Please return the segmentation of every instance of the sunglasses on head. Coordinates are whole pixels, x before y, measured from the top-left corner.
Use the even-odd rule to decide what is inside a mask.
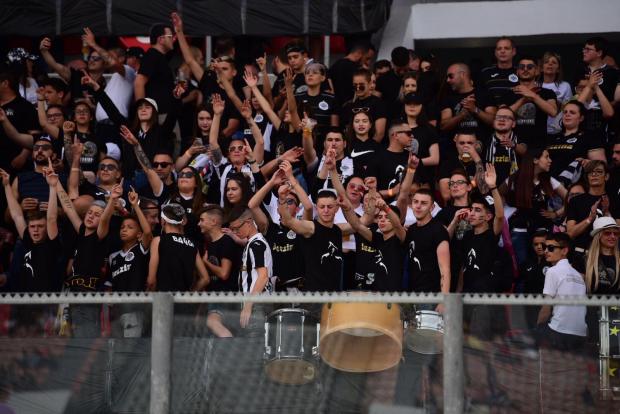
[[[99,167],[98,167],[100,171],[115,171],[118,169],[116,165],[112,164],[99,164]]]
[[[169,162],[154,162],[152,163],[153,167],[158,168],[166,168],[173,164]]]
[[[519,64],[518,67],[519,70],[531,70],[535,68],[537,66],[534,64]]]
[[[369,112],[370,108],[368,107],[360,107],[356,108],[352,108],[352,113],[356,114],[362,112]]]
[[[190,178],[194,177],[194,173],[190,171],[185,171],[187,172],[180,172],[178,175],[179,178]]]

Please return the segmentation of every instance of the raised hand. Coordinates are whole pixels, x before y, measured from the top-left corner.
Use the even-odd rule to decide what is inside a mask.
[[[122,196],[123,192],[123,186],[124,178],[121,178],[121,179],[120,183],[114,185],[110,193],[110,197],[115,200],[120,198]]]
[[[5,170],[1,169],[0,170],[0,177],[3,186],[9,186],[10,184],[10,176]]]
[[[418,168],[419,164],[419,159],[415,154],[411,153],[410,154],[408,160],[408,168],[414,169],[414,170]]]
[[[79,157],[80,157],[83,151],[84,146],[82,142],[76,137],[74,137],[73,142],[71,145],[71,150],[73,155]]]
[[[43,87],[38,87],[36,91],[37,100],[42,101],[40,100],[45,100],[45,96],[44,94],[45,88]]]
[[[75,123],[71,121],[67,121],[63,122],[62,128],[65,135],[70,136],[75,132]]]
[[[180,99],[185,92],[186,92],[187,88],[183,87],[183,85],[182,83],[178,83],[173,90],[173,95],[175,99]]]
[[[490,189],[496,187],[496,182],[497,176],[495,168],[493,164],[489,163],[487,163],[486,168],[484,175],[484,180],[487,185]]]
[[[376,191],[377,187],[377,181],[376,177],[366,177],[364,180],[364,184],[369,190],[370,191]]]
[[[283,73],[285,85],[293,85],[294,75],[293,69],[289,67],[286,70],[285,68],[284,75]]]
[[[120,134],[126,142],[128,142],[130,145],[135,146],[139,144],[139,142],[135,136],[125,125],[121,125],[120,130]]]
[[[263,56],[256,59],[256,62],[259,67],[259,70],[262,72],[266,71],[267,53],[263,53],[265,54]]]
[[[43,173],[45,178],[47,182],[50,187],[56,187],[56,186],[58,182],[58,174],[55,172],[51,159],[48,159],[48,166],[43,168]]]
[[[280,163],[279,168],[279,170],[283,172],[284,176],[288,178],[289,179],[293,179],[293,171],[291,163],[288,161],[284,160]]]
[[[253,155],[252,149],[247,139],[244,139],[244,152],[246,160],[248,160],[252,159]]]
[[[284,161],[288,161],[292,163],[297,161],[302,154],[303,156],[303,148],[299,147],[294,147],[284,152],[280,157],[280,159]]]
[[[219,94],[213,94],[212,97],[212,105],[214,113],[214,115],[222,115],[224,111],[225,107],[225,102],[221,97]]]
[[[182,32],[183,30],[183,22],[180,16],[177,12],[172,12],[171,15],[171,21],[173,26],[175,30],[175,32]]]
[[[134,209],[139,205],[139,196],[137,192],[135,190],[133,186],[130,186],[130,190],[128,193],[128,200]]]
[[[243,78],[246,83],[248,87],[253,88],[257,85],[258,81],[258,79],[256,75],[251,71],[245,70]]]
[[[42,39],[40,43],[40,50],[43,51],[49,51],[50,48],[51,50],[52,43],[50,38],[46,37]]]
[[[82,70],[83,75],[81,79],[81,84],[83,85],[87,85],[89,86],[95,91],[99,90],[100,86],[86,71],[87,70]]]
[[[286,182],[281,184],[278,189],[278,196],[280,200],[284,200],[284,199],[287,195],[291,193],[292,189],[292,188],[289,182]]]
[[[83,42],[87,45],[92,48],[96,45],[96,41],[95,36],[91,30],[87,27],[83,28],[84,33],[81,37]]]

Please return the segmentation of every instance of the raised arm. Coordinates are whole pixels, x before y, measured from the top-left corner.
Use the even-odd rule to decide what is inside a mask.
[[[282,182],[283,174],[282,170],[277,170],[266,184],[259,188],[249,201],[248,203],[248,207],[252,212],[255,221],[260,232],[264,234],[266,233],[269,222],[267,217],[260,207],[267,195],[271,192],[274,187]]]
[[[362,224],[358,216],[354,212],[351,204],[346,195],[339,194],[338,201],[339,206],[342,211],[345,218],[351,227],[353,231],[362,236],[365,240],[370,241],[372,240],[372,232],[369,228]]]
[[[313,221],[303,220],[299,220],[291,216],[289,210],[285,204],[278,204],[278,211],[281,218],[280,220],[282,225],[292,230],[296,233],[306,238],[311,237],[314,233],[315,229]],[[290,192],[290,188],[286,190]]]
[[[65,191],[60,182],[57,182],[56,187],[56,191],[62,207],[66,216],[68,217],[72,224],[76,232],[79,232],[80,226],[82,225],[82,221],[77,213],[73,204],[67,193]]]
[[[401,184],[401,187],[396,201],[396,205],[400,212],[400,219],[401,223],[404,223],[406,218],[407,210],[409,206],[409,196],[411,189],[415,172],[419,165],[419,161],[418,157],[414,154],[410,154],[408,160],[408,164],[406,173]]]
[[[80,157],[77,156],[72,159],[67,185],[69,187],[67,188],[68,194],[71,200],[75,200],[79,195],[79,186],[80,182],[83,177],[80,161]],[[83,150],[83,145],[76,136],[71,147],[72,153],[81,154]]]
[[[204,70],[201,66],[196,60],[191,52],[190,46],[184,34],[183,25],[182,19],[178,13],[174,12],[171,15],[172,24],[177,35],[177,40],[183,56],[184,61],[188,64],[192,73],[196,80],[200,81],[204,74]]]
[[[134,213],[138,219],[142,234],[141,239],[141,244],[145,249],[149,249],[153,238],[151,227],[140,206],[139,197],[137,193],[132,186],[128,195],[128,199],[133,209]]]
[[[37,114],[39,123],[44,131],[48,133],[53,139],[58,139],[60,132],[60,128],[48,122],[46,110],[45,101],[43,94],[43,88],[41,87],[37,89]]]
[[[225,107],[225,103],[219,94],[213,94],[212,96],[213,118],[211,128],[209,134],[209,143],[213,164],[217,166],[221,163],[223,156],[218,140],[219,136],[219,130],[222,117]]]
[[[46,214],[47,230],[48,240],[55,240],[58,235],[58,226],[57,222],[58,210],[57,202],[56,185],[58,181],[58,177],[53,168],[51,160],[48,160],[48,166],[43,171],[49,187],[49,196]]]
[[[308,196],[305,190],[300,184],[294,175],[292,166],[290,162],[286,160],[282,160],[279,169],[283,171],[286,179],[290,185],[292,190],[297,196],[300,202],[304,209],[304,213],[303,215],[304,219],[311,221],[313,216],[313,205]]]
[[[302,144],[304,152],[304,160],[309,169],[313,168],[318,159],[317,154],[314,145],[313,133],[312,132],[315,125],[309,120],[307,113],[304,113],[304,118],[301,123],[302,131]]]
[[[21,207],[16,199],[10,184],[10,177],[8,173],[0,168],[0,175],[6,198],[10,215],[15,224],[19,237],[23,239],[23,234],[27,227],[23,212]]]
[[[259,71],[262,77],[263,81],[263,94],[265,98],[269,103],[270,107],[273,107],[273,100],[271,83],[267,69],[267,52],[263,56],[256,59],[256,62],[259,67]]]
[[[259,165],[262,164],[264,157],[264,138],[258,126],[254,120],[252,116],[252,112],[249,100],[245,100],[242,105],[240,111],[246,122],[250,127],[253,137],[255,141],[255,145],[253,149],[253,158]]]
[[[387,214],[387,217],[390,221],[394,228],[396,237],[402,242],[405,240],[406,234],[406,230],[402,224],[400,218],[390,207],[384,200],[380,198],[376,200],[376,207]]]
[[[71,76],[70,68],[57,62],[51,54],[50,49],[52,45],[51,38],[45,37],[40,44],[40,52],[43,58],[46,63],[54,72],[58,73],[63,80],[69,84]]]
[[[267,99],[261,92],[257,85],[258,81],[257,77],[253,73],[249,71],[245,71],[244,75],[244,79],[246,83],[250,89],[252,93],[257,100],[261,108],[270,121],[273,125],[276,130],[279,129],[282,121],[275,112],[274,112],[270,102]],[[264,83],[263,86],[264,89]]]
[[[109,226],[113,212],[115,208],[115,204],[117,203],[123,192],[122,184],[124,183],[122,178],[120,183],[113,186],[109,199],[103,212],[100,218],[99,224],[97,230],[97,235],[100,241],[101,240],[108,236],[109,230]]]
[[[496,182],[497,175],[493,164],[488,163],[486,167],[485,175],[484,176],[485,182],[489,189],[493,198],[495,214],[493,224],[493,230],[495,235],[501,234],[504,223],[504,209],[503,205],[502,198],[497,187]]]
[[[5,111],[0,107],[0,122],[7,136],[21,146],[25,148],[31,149],[33,145],[34,139],[32,135],[28,134],[20,133],[11,122],[7,117]]]
[[[294,96],[293,88],[294,74],[292,68],[289,67],[285,70],[284,75],[284,81],[286,94],[287,104],[291,119],[291,124],[294,130],[297,131],[301,128],[301,120],[298,113],[297,102]]]
[[[125,74],[125,67],[121,64],[108,53],[108,51],[96,43],[96,39],[94,33],[87,27],[83,28],[84,34],[81,36],[83,43],[87,45],[98,53],[102,58],[107,68],[114,72],[119,72],[123,77]]]

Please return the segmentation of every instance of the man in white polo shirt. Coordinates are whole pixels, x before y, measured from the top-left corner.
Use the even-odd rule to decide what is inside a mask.
[[[585,322],[586,306],[557,306],[544,305],[539,312],[538,321],[540,335],[539,340],[544,345],[548,345],[554,348],[564,350],[577,350],[584,344],[587,332],[587,327]],[[570,296],[586,296],[586,287],[582,276],[568,262],[567,257],[570,247],[570,237],[564,233],[555,233],[547,237],[545,256],[547,262],[554,265],[547,270],[543,292],[544,296],[554,298]]]

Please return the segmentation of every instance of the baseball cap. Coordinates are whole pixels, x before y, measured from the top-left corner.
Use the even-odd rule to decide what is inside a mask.
[[[424,104],[423,100],[421,96],[412,92],[405,95],[403,100],[404,104]]]
[[[126,51],[126,57],[135,57],[139,59],[142,59],[144,55],[144,51],[142,48],[134,46],[135,47],[129,47]]]
[[[154,99],[150,98],[142,98],[136,101],[136,107],[140,106],[142,103],[146,102],[150,104],[155,110],[156,111],[158,111],[158,107],[157,103]]]

